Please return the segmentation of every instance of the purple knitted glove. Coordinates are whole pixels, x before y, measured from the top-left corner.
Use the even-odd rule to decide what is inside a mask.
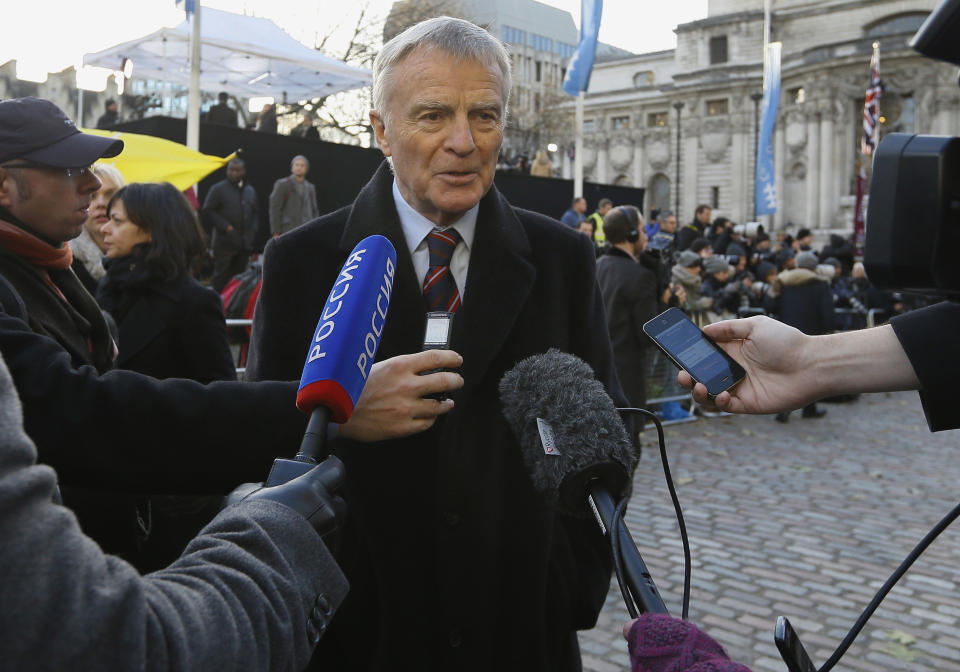
[[[628,646],[631,659],[632,672],[751,672],[747,667],[731,661],[720,645],[691,623],[665,614],[653,614],[647,613],[640,616],[631,626],[627,636]]]

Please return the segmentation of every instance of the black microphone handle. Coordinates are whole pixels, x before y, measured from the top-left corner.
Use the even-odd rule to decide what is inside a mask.
[[[623,577],[638,608],[641,613],[669,613],[645,564],[630,534],[622,520],[618,520],[616,532],[619,536],[620,553],[625,576]],[[616,508],[615,501],[599,479],[593,479],[588,485],[589,491],[588,500],[598,519],[599,524],[606,534],[610,534]]]
[[[326,447],[327,431],[331,414],[329,408],[319,404],[312,412],[299,450],[295,457],[296,461],[317,464],[320,458],[326,455],[327,451]]]

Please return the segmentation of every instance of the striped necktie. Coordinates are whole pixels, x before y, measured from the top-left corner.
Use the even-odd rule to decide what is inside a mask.
[[[429,254],[429,266],[424,281],[423,291],[429,310],[455,312],[461,305],[460,295],[454,278],[450,270],[450,263],[454,250],[462,239],[458,231],[452,228],[443,229],[435,228],[427,235],[427,242]]]

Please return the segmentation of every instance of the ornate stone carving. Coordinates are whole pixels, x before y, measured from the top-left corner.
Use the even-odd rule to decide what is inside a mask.
[[[621,172],[625,171],[631,164],[633,159],[633,149],[631,145],[618,143],[613,145],[610,151],[609,158],[610,164],[616,171]]]
[[[650,165],[655,171],[663,170],[668,166],[670,159],[670,146],[666,138],[656,138],[646,144],[646,155]]]
[[[597,151],[595,148],[587,146],[586,143],[583,149],[583,163],[584,171],[591,169],[595,166],[597,158]]]
[[[707,119],[702,124],[701,132],[699,137],[700,141],[700,145],[709,161],[716,163],[722,160],[725,155],[731,139],[730,132],[730,125],[727,120],[713,119]]]
[[[784,138],[787,146],[792,153],[797,154],[801,152],[807,143],[807,135],[806,120],[802,113],[792,111],[786,115],[785,122],[785,133]]]

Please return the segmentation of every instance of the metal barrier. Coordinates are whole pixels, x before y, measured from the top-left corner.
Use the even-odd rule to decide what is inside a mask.
[[[227,327],[252,327],[252,319],[226,319],[225,322]],[[236,369],[238,380],[243,380],[245,372],[245,367],[238,366]],[[239,362],[239,350],[235,353],[233,353],[233,348],[235,344],[239,349],[244,344],[231,343],[231,351],[234,355],[234,360]]]
[[[695,406],[691,392],[681,387],[677,381],[677,367],[656,346],[646,348],[644,365],[647,387],[647,407],[668,402],[689,402],[689,408],[682,417],[661,420],[664,425],[695,420],[694,410]]]

